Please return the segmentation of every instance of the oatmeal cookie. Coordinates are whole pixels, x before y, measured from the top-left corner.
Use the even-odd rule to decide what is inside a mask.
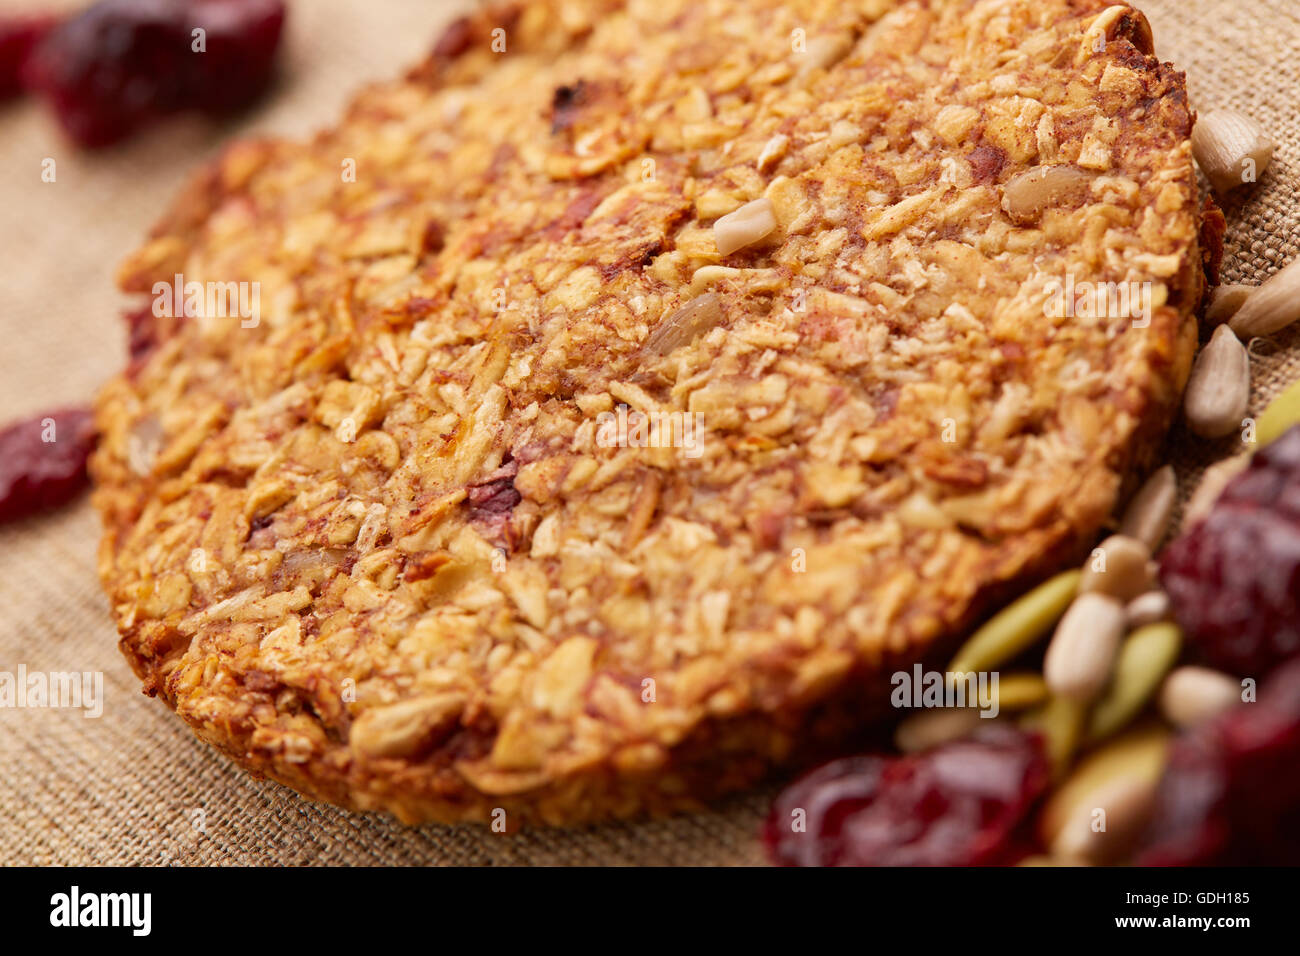
[[[557,0],[491,8],[453,24],[418,68],[360,93],[337,126],[308,142],[240,141],[199,175],[119,274],[142,305],[132,319],[132,363],[98,398],[97,502],[105,525],[99,565],[131,667],[203,738],[248,769],[323,800],[412,820],[572,823],[693,807],[830,745],[882,714],[890,671],[944,655],[991,606],[1077,557],[1153,457],[1188,376],[1204,284],[1202,214],[1189,146],[1192,120],[1181,75],[1154,57],[1147,22],[1129,6],[1092,0]]]

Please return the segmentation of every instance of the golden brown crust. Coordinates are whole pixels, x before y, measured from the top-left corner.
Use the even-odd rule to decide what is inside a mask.
[[[1204,279],[1183,77],[1149,55],[1149,31],[1129,7],[1085,0],[555,3],[492,10],[450,28],[422,67],[359,95],[340,125],[309,143],[243,142],[202,175],[121,271],[123,289],[148,293],[158,281],[259,282],[261,311],[255,328],[232,318],[149,319],[152,349],[100,395],[96,501],[106,522],[99,564],[131,666],[203,737],[253,771],[347,807],[388,810],[406,821],[484,819],[499,806],[511,822],[562,823],[691,807],[845,736],[881,710],[880,682],[891,668],[943,653],[991,604],[1056,568],[1089,542],[1162,437],[1189,370]],[[601,415],[619,409],[701,415],[700,455],[670,447],[607,447]],[[1048,315],[1049,282],[1149,282],[1150,324],[1126,316]],[[1013,222],[1002,206],[1006,185],[1033,166],[1071,165],[1087,174],[1086,190]],[[770,199],[776,230],[724,258],[714,246],[713,221],[758,198]]]

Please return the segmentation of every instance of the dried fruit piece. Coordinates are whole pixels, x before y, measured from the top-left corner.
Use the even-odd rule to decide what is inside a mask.
[[[13,520],[43,509],[63,504],[77,495],[87,484],[86,462],[94,444],[95,434],[90,411],[81,407],[52,412],[15,423],[0,431],[0,522]]]
[[[1192,727],[1216,716],[1242,701],[1242,686],[1235,678],[1216,670],[1189,665],[1178,668],[1166,677],[1160,692],[1161,713],[1177,727]]]
[[[1141,712],[1165,676],[1177,661],[1182,641],[1181,633],[1175,623],[1161,622],[1140,627],[1126,638],[1118,654],[1111,683],[1106,692],[1095,704],[1090,714],[1086,739],[1090,744],[1105,739],[1123,728]]]
[[[1071,570],[1057,575],[1027,593],[995,615],[975,632],[959,650],[948,667],[949,673],[964,673],[990,670],[1013,658],[1037,641],[1054,625],[1076,596],[1081,571]]]
[[[1192,431],[1201,436],[1213,438],[1221,437],[1240,427],[1248,409],[1250,389],[1250,365],[1247,351],[1229,326],[1219,326],[1195,360],[1184,396],[1184,414]]]
[[[970,738],[952,742],[920,754],[896,758],[867,756],[832,762],[797,781],[777,797],[763,831],[771,858],[782,865],[842,865],[883,866],[988,865],[1013,862],[1026,851],[1016,835],[1030,808],[1046,788],[1049,773],[1039,740],[1008,727],[989,727]]]
[[[1153,554],[1157,550],[1168,528],[1177,497],[1177,484],[1173,466],[1167,465],[1154,472],[1132,498],[1121,519],[1120,533],[1143,542]]]
[[[1300,257],[1272,276],[1253,292],[1229,321],[1229,325],[1238,337],[1245,340],[1274,333],[1300,319]]]
[[[153,0],[102,0],[51,30],[33,52],[24,69],[24,84],[50,102],[67,134],[80,145],[94,147],[113,143],[158,118],[188,107],[223,113],[245,105],[266,89],[284,21],[283,0],[186,0],[176,3]],[[202,29],[203,50],[196,50],[195,29]]]
[[[59,22],[56,16],[20,16],[0,20],[0,101],[17,95],[22,91],[22,73],[30,54],[43,37]]]
[[[1105,686],[1110,676],[1118,648],[1125,629],[1124,606],[1111,597],[1095,592],[1087,592],[1079,595],[1061,619],[1044,659],[1043,672],[1048,685],[1054,694],[1082,702],[1093,699]]]
[[[1300,662],[1300,658],[1283,665],[1261,688],[1256,702],[1234,707],[1178,736],[1172,745],[1143,851],[1134,862],[1146,866],[1227,865],[1296,865],[1300,859],[1300,769]]]
[[[1194,156],[1216,191],[1227,192],[1248,182],[1255,182],[1270,163],[1275,145],[1256,120],[1239,112],[1228,110],[1214,110],[1201,115],[1193,129],[1191,139]]]
[[[1259,678],[1286,659],[1300,652],[1300,427],[1294,427],[1272,444],[1254,453],[1246,470],[1228,483],[1208,515],[1167,546],[1161,557],[1160,577],[1192,651],[1203,661],[1229,672]]]

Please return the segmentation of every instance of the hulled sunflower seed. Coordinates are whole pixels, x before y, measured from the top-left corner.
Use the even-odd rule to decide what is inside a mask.
[[[1055,858],[1092,865],[1118,862],[1126,857],[1148,821],[1165,761],[1169,735],[1163,728],[1151,726],[1133,730],[1089,755],[1048,799],[1039,817],[1039,836]]]
[[[689,344],[697,337],[715,327],[722,320],[721,296],[711,292],[694,297],[667,315],[647,338],[645,349],[649,352],[661,355],[667,355],[677,348]]]
[[[1270,335],[1300,319],[1300,258],[1297,258],[1254,290],[1229,321],[1229,325],[1241,339],[1248,340],[1254,337]]]
[[[1121,534],[1110,536],[1099,545],[1085,564],[1079,586],[1079,592],[1097,592],[1111,596],[1122,602],[1126,602],[1151,589],[1154,585],[1149,566],[1151,551],[1141,540]]]
[[[1138,596],[1129,602],[1125,608],[1127,626],[1132,629],[1167,620],[1171,610],[1171,604],[1168,594],[1162,590],[1152,590]]]
[[[995,615],[976,631],[959,650],[948,667],[949,673],[966,673],[992,670],[1002,663],[1013,658],[1040,639],[1057,621],[1076,595],[1081,572],[1075,570],[1061,573],[1030,591]]]
[[[1200,116],[1192,132],[1191,141],[1194,155],[1203,172],[1217,191],[1224,193],[1249,182],[1255,182],[1270,163],[1275,145],[1256,120],[1239,112],[1228,110],[1214,110]]]
[[[1177,498],[1176,476],[1172,466],[1166,465],[1154,472],[1134,496],[1124,512],[1120,525],[1120,533],[1143,542],[1153,554],[1157,550],[1167,531]]]
[[[1007,182],[1003,189],[1002,208],[1015,223],[1024,224],[1037,220],[1045,209],[1054,206],[1077,203],[1089,194],[1094,175],[1069,164],[1033,168],[1019,174]]]
[[[1182,643],[1181,631],[1174,623],[1162,622],[1139,627],[1124,642],[1118,654],[1111,683],[1105,694],[1095,704],[1090,715],[1086,740],[1091,743],[1109,737],[1134,719],[1150,699],[1165,676],[1176,662]]]
[[[1202,722],[1241,702],[1241,685],[1236,679],[1224,673],[1207,668],[1194,666],[1183,666],[1168,674],[1160,691],[1159,701],[1162,714],[1176,727],[1190,727]]]
[[[1239,455],[1215,463],[1207,468],[1203,474],[1200,482],[1191,496],[1184,511],[1183,525],[1189,526],[1203,519],[1210,511],[1227,484],[1248,466],[1250,459],[1249,455]]]
[[[953,707],[924,711],[910,716],[901,721],[896,728],[894,738],[896,745],[902,753],[915,753],[930,749],[941,744],[969,736],[983,723],[991,722],[980,716],[980,711],[972,707]]]
[[[1123,605],[1111,597],[1094,591],[1079,594],[1061,619],[1046,652],[1043,668],[1044,678],[1054,694],[1078,701],[1089,701],[1097,696],[1109,680],[1121,639],[1125,629],[1125,618]]]
[[[1269,444],[1294,425],[1300,421],[1300,380],[1276,395],[1258,419],[1256,425],[1256,439],[1261,446]]]
[[[1216,287],[1213,291],[1206,310],[1206,321],[1213,326],[1225,323],[1235,315],[1254,291],[1255,287],[1238,284],[1229,284]]]
[[[764,197],[750,202],[717,220],[714,225],[714,237],[719,255],[725,256],[762,239],[775,230],[777,224],[772,201]]]
[[[1248,353],[1230,326],[1219,326],[1197,357],[1192,369],[1184,397],[1184,414],[1192,431],[1204,437],[1219,438],[1240,427],[1248,409],[1250,389],[1250,366]]]

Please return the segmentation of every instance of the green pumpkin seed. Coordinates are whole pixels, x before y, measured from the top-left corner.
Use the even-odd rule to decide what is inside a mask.
[[[1088,710],[1087,703],[1055,694],[1041,707],[1026,713],[1019,719],[1019,726],[1024,730],[1041,733],[1044,738],[1045,748],[1054,776],[1058,777],[1068,770],[1073,756],[1080,742]]]
[[[1259,417],[1256,424],[1256,438],[1259,445],[1268,445],[1292,426],[1300,421],[1300,381],[1297,381],[1275,397]]]
[[[1000,711],[1022,711],[1043,704],[1051,694],[1043,677],[1035,673],[1015,673],[999,675],[997,695],[997,704]]]
[[[1027,593],[995,615],[974,633],[960,649],[948,667],[950,674],[988,671],[1015,657],[1048,633],[1070,604],[1077,591],[1082,571],[1072,570],[1057,575]]]
[[[1086,740],[1091,744],[1106,738],[1121,729],[1140,713],[1177,660],[1182,645],[1182,634],[1177,625],[1170,622],[1159,622],[1138,628],[1126,639],[1119,652],[1110,686],[1104,695],[1095,705],[1090,716]]]

